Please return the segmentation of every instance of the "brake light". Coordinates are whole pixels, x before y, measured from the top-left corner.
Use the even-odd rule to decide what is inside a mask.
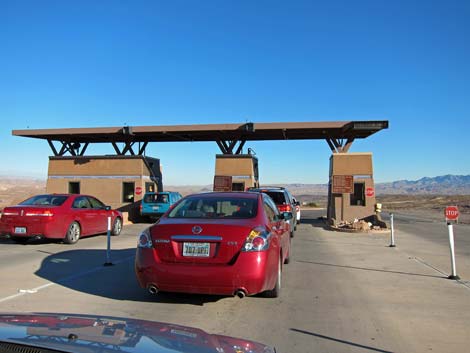
[[[25,216],[37,216],[52,217],[54,215],[50,210],[46,210],[44,211],[33,211],[27,212],[26,211]]]
[[[287,204],[282,204],[284,205],[278,205],[278,210],[281,212],[291,212],[292,210],[292,209],[291,205]]]
[[[149,233],[149,229],[145,229],[139,236],[138,243],[138,247],[141,248],[152,248],[152,241]]]
[[[17,216],[20,214],[17,212],[13,212],[3,211],[2,214],[6,216]]]
[[[258,227],[250,231],[248,236],[245,241],[242,251],[248,252],[251,251],[261,251],[266,250],[269,246],[269,237],[270,235],[264,228]]]

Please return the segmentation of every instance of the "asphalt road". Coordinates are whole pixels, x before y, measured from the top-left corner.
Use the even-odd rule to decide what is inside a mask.
[[[431,218],[425,218],[414,215],[399,213],[394,213],[394,221],[396,232],[396,244],[407,251],[408,253],[421,259],[443,272],[450,273],[450,265],[449,234],[447,225],[444,219],[439,221]],[[470,224],[453,224],[457,273],[468,280],[470,279]],[[389,214],[384,214],[383,219],[389,222]]]
[[[388,248],[388,234],[355,235],[327,231],[317,217],[323,215],[323,211],[303,211],[303,219],[293,240],[293,261],[283,269],[283,288],[280,298],[270,299],[257,296],[244,298],[164,293],[154,297],[139,287],[134,277],[133,264],[137,235],[148,225],[140,224],[126,226],[119,237],[113,237],[111,259],[115,266],[104,267],[106,236],[86,238],[73,245],[50,242],[38,242],[20,246],[8,240],[0,240],[0,312],[53,312],[107,315],[145,319],[197,327],[209,332],[255,340],[274,346],[282,352],[464,352],[470,345],[470,287],[464,279],[470,279],[470,265],[467,269],[468,247],[460,249],[462,282],[451,281],[445,278],[448,250],[446,241],[437,240],[439,231],[434,230],[436,223],[396,219],[397,235],[397,248]]]

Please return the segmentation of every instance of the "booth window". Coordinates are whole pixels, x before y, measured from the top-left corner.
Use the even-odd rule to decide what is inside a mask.
[[[354,183],[354,190],[352,194],[350,196],[350,205],[353,206],[365,206],[365,183]]]
[[[155,187],[153,182],[146,182],[145,185],[145,192],[155,192]]]
[[[246,185],[242,182],[243,183],[232,183],[232,191],[244,191],[244,186]]]
[[[122,193],[123,198],[122,202],[125,203],[126,203],[134,202],[134,190],[135,186],[134,182],[123,182],[123,186],[122,191],[123,189],[123,195]]]
[[[80,182],[69,182],[68,189],[68,193],[71,194],[80,194]]]

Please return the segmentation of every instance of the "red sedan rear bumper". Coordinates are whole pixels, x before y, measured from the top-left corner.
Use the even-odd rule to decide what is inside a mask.
[[[161,262],[154,249],[147,249],[137,248],[135,268],[137,278],[141,287],[147,288],[152,284],[162,291],[208,294],[233,295],[238,290],[243,290],[247,296],[272,289],[275,284],[277,273],[277,256],[274,251],[250,252],[241,252],[234,265],[216,265]]]
[[[56,228],[58,226],[47,220],[40,222],[28,222],[5,219],[0,220],[0,235],[4,236],[9,235],[9,236],[29,238],[38,236],[48,238],[55,238],[62,237],[66,234],[58,234]],[[26,232],[24,233],[16,233],[14,228],[25,228]]]

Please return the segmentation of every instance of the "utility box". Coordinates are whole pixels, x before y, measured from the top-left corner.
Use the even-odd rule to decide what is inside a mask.
[[[363,219],[375,215],[375,206],[376,202],[373,175],[372,153],[335,153],[330,158],[330,164],[327,217],[330,223],[337,223],[341,221],[352,221],[355,219]]]
[[[258,160],[256,157],[250,154],[238,154],[236,155],[221,154],[216,155],[215,172],[213,191],[244,191],[249,187],[259,187]]]
[[[107,205],[119,210],[133,222],[140,217],[139,204],[145,192],[155,192],[163,190],[161,168],[159,159],[139,155],[137,156],[71,156],[49,157],[48,176],[46,187],[47,193],[58,193],[85,194],[95,196]]]

